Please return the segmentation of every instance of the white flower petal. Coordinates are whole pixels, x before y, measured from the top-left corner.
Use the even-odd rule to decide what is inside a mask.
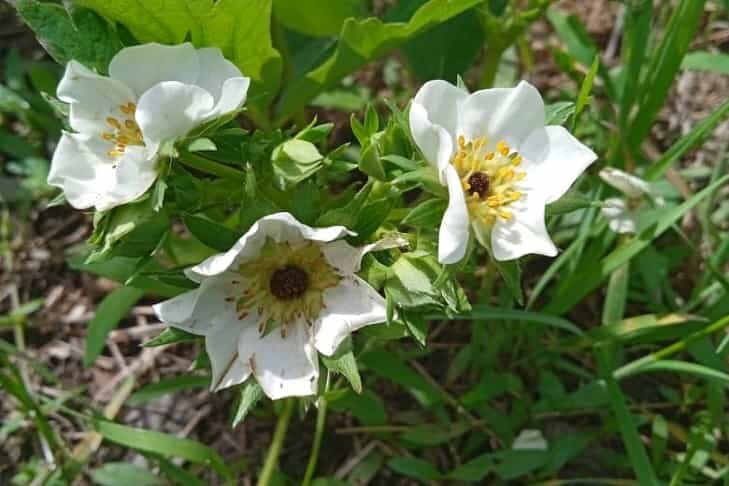
[[[420,105],[427,111],[427,117],[430,123],[443,127],[453,137],[457,136],[457,131],[459,124],[459,112],[462,105],[469,95],[466,91],[443,80],[433,80],[425,83],[418,91],[413,99],[413,103]]]
[[[211,256],[196,266],[185,271],[186,275],[194,281],[200,282],[203,278],[219,274],[227,270],[236,262],[252,258],[259,252],[267,237],[271,238],[277,242],[299,242],[305,240],[328,242],[350,235],[354,234],[342,226],[334,226],[322,228],[312,228],[297,221],[290,213],[280,212],[260,218],[235,244],[228,252]]]
[[[193,334],[206,335],[216,328],[230,321],[237,319],[234,303],[225,300],[235,290],[231,283],[238,275],[220,275],[203,281],[199,287],[154,305],[153,309],[160,321]]]
[[[519,150],[524,158],[523,169],[528,174],[522,184],[532,190],[540,192],[544,197],[546,204],[556,201],[567,191],[574,182],[597,157],[595,153],[572,136],[563,126],[548,126],[534,131]]]
[[[625,200],[618,198],[609,198],[604,201],[601,209],[601,213],[608,221],[610,229],[616,233],[621,234],[636,234],[638,225],[637,218],[635,213],[629,209]]]
[[[512,450],[547,450],[549,445],[539,429],[523,429],[515,439],[512,445]]]
[[[113,185],[106,191],[100,194],[95,207],[101,211],[117,206],[131,202],[143,195],[153,184],[157,177],[156,162],[157,164],[156,154],[150,152],[146,147],[138,146],[128,146],[124,154],[116,159],[116,168],[113,172]]]
[[[314,325],[314,345],[318,351],[328,356],[333,355],[342,341],[354,331],[368,325],[384,322],[386,318],[386,301],[368,283],[357,276],[353,275],[343,278],[337,286],[326,291],[323,296],[324,308]]]
[[[176,81],[187,85],[195,84],[200,74],[200,64],[197,51],[190,43],[186,43],[172,46],[155,43],[148,43],[122,49],[110,62],[109,71],[111,78],[122,81],[126,85],[139,97],[148,90],[159,83],[165,81]]]
[[[48,184],[63,189],[66,198],[71,205],[78,209],[84,209],[94,206],[99,194],[113,185],[113,170],[109,161],[103,158],[103,152],[99,154],[98,139],[93,136],[78,134],[64,133],[60,139],[52,158],[48,179]]]
[[[200,69],[199,75],[195,81],[194,84],[206,90],[218,101],[221,97],[221,91],[226,80],[233,78],[239,78],[243,77],[241,71],[231,62],[224,58],[219,48],[208,47],[199,49],[197,51]]]
[[[465,255],[469,240],[469,215],[460,178],[453,166],[448,166],[444,172],[449,194],[449,202],[443,217],[439,231],[438,258],[440,263],[452,264],[461,260]]]
[[[261,338],[254,325],[247,327],[240,335],[238,346],[239,358],[251,367],[254,375],[267,396],[274,400],[287,397],[312,395],[317,392],[318,368],[318,360],[307,325],[302,319],[288,326],[286,336],[282,337],[280,329],[276,328]]]
[[[240,338],[246,330],[255,329],[254,317],[250,317],[242,322],[236,319],[228,321],[223,325],[218,326],[205,337],[205,347],[212,367],[211,391],[216,391],[244,382],[250,375],[252,370],[248,361],[239,355],[238,345]]]
[[[642,179],[618,169],[608,167],[600,170],[599,175],[602,180],[614,188],[620,191],[630,198],[639,198],[646,194],[650,194],[650,187],[648,183]]]
[[[67,65],[64,75],[59,84],[57,91],[58,98],[65,103],[70,103],[69,123],[75,131],[91,134],[100,133],[110,128],[106,123],[107,117],[122,118],[119,107],[135,101],[136,97],[127,86],[116,80],[99,75],[76,61],[72,60]]]
[[[489,146],[493,146],[500,140],[504,140],[510,145],[518,149],[521,145],[534,130],[544,127],[545,119],[544,104],[540,94],[536,88],[527,82],[522,81],[514,88],[496,88],[483,90],[472,93],[463,104],[461,116],[461,131],[467,140],[472,140],[484,136],[488,137]]]
[[[444,169],[452,157],[458,130],[460,108],[469,93],[443,80],[434,80],[426,83],[419,89],[411,105],[409,117],[409,123],[414,140],[428,161],[440,171]]]
[[[239,77],[226,80],[223,85],[220,96],[214,108],[205,117],[206,121],[211,120],[225,114],[229,113],[238,109],[245,103],[250,82],[250,78],[244,77]]]
[[[515,259],[527,254],[539,254],[549,256],[557,255],[557,250],[547,231],[544,219],[545,204],[538,193],[524,193],[522,199],[505,207],[513,213],[511,218],[507,220],[498,218],[492,229],[491,238],[491,245],[494,258],[499,261]]]
[[[341,275],[351,275],[359,271],[362,259],[367,253],[380,251],[393,248],[407,246],[409,242],[401,237],[387,237],[376,242],[360,247],[354,247],[343,240],[337,240],[321,246],[322,251],[329,264],[336,268]]]
[[[136,120],[143,133],[147,146],[158,147],[165,142],[185,135],[191,130],[203,122],[214,107],[213,97],[205,90],[199,87],[174,81],[165,81],[157,84],[142,95],[139,99],[136,114]]]
[[[413,103],[410,108],[409,121],[411,132],[416,143],[426,159],[426,161],[438,171],[439,177],[442,183],[444,182],[442,172],[448,166],[453,155],[454,147],[453,135],[448,133],[446,129],[438,125],[432,124],[427,118],[427,110],[419,104]]]

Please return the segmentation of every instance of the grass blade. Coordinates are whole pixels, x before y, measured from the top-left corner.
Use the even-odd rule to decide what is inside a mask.
[[[601,377],[605,381],[611,405],[628,454],[629,459],[640,484],[646,486],[659,484],[645,449],[640,439],[636,426],[628,408],[625,398],[613,375],[609,365],[608,350],[605,346],[600,346],[595,350]]]
[[[120,322],[143,295],[145,291],[132,287],[119,287],[106,296],[98,307],[94,316],[90,322],[88,327],[86,341],[84,360],[84,366],[88,366],[94,362],[105,346],[106,339],[110,331],[116,328]]]

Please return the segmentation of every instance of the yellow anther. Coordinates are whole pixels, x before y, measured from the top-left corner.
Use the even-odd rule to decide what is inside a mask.
[[[518,166],[522,163],[523,159],[523,157],[519,154],[515,154],[512,158],[512,163],[514,166]]]
[[[488,152],[484,157],[485,160],[489,161],[493,159],[495,155],[493,152]]]
[[[500,140],[496,145],[497,150],[503,155],[505,156],[509,154],[510,150],[510,148],[506,142],[502,140]]]
[[[106,132],[101,134],[101,138],[107,141],[111,141],[114,139],[114,135],[110,133]]]
[[[517,181],[519,181],[523,180],[526,176],[527,175],[526,172],[519,172],[516,177]]]
[[[121,129],[121,125],[119,121],[116,118],[112,117],[107,117],[106,120],[107,123],[114,128],[119,129]]]
[[[119,107],[120,111],[121,111],[126,114],[133,114],[136,110],[136,106],[134,103],[130,102],[125,105],[120,105]]]
[[[125,120],[124,124],[127,129],[133,130],[137,130],[139,128],[138,127],[135,121],[128,119],[126,120]]]
[[[507,220],[511,219],[512,215],[512,213],[508,211],[503,210],[498,212],[499,216],[504,219]]]
[[[458,138],[458,144],[460,149],[465,149],[465,138],[463,135],[459,135]]]

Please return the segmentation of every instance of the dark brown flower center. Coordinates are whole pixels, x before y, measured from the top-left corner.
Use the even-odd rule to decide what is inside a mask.
[[[305,293],[309,286],[309,277],[306,271],[295,265],[289,265],[275,270],[271,276],[269,285],[271,293],[280,300],[291,300],[300,297]]]
[[[476,172],[471,174],[468,180],[469,188],[468,192],[471,194],[478,194],[480,198],[484,198],[488,193],[490,184],[488,176],[482,172]]]

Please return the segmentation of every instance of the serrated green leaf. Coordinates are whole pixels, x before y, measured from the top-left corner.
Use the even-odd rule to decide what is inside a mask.
[[[240,387],[240,394],[235,413],[232,420],[232,427],[235,428],[244,420],[250,411],[264,395],[262,388],[256,381],[250,380]]]
[[[314,37],[324,37],[333,36],[339,33],[345,20],[352,17],[357,18],[365,14],[364,4],[362,0],[274,0],[273,4],[274,12],[277,21],[290,30]]]
[[[106,22],[95,13],[86,9],[75,9],[67,10],[61,5],[33,0],[18,0],[15,4],[18,13],[33,30],[39,41],[54,59],[60,64],[64,64],[73,59],[96,69],[102,73],[106,72],[110,59],[121,47],[121,43],[115,33]],[[79,6],[85,6],[80,2],[75,2]]]

